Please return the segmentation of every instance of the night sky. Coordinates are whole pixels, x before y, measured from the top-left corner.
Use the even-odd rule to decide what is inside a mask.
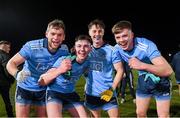
[[[104,21],[105,25],[106,25],[105,38],[110,44],[114,45],[115,41],[111,31],[112,26],[119,20],[128,20],[132,22],[133,26],[133,31],[135,34],[135,36],[145,37],[151,40],[156,43],[159,49],[165,57],[169,53],[174,53],[179,51],[178,45],[180,44],[180,35],[179,31],[180,23],[180,8],[176,7],[175,3],[166,3],[158,4],[155,2],[150,2],[146,1],[142,3],[133,3],[130,1],[125,2],[120,0],[110,0],[100,1],[97,3],[98,0],[86,0],[83,2],[77,2],[77,0],[70,0],[48,1],[22,1],[18,1],[14,0],[10,1],[6,0],[6,2],[0,2],[0,40],[8,40],[12,42],[12,47],[13,49],[12,54],[16,53],[22,46],[26,41],[43,38],[47,27],[47,24],[51,21],[58,18],[63,20],[66,26],[66,42],[70,48],[74,41],[75,36],[82,34],[87,34],[88,30],[87,26],[91,20],[98,18]]]

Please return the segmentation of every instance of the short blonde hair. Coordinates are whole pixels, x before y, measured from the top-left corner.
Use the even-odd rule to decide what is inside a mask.
[[[49,23],[46,31],[47,31],[52,27],[62,28],[65,32],[65,25],[63,21],[58,19],[56,19],[54,20]]]
[[[112,33],[115,34],[120,33],[123,29],[127,29],[132,30],[132,26],[131,22],[123,20],[124,21],[120,21],[115,24],[112,29]]]

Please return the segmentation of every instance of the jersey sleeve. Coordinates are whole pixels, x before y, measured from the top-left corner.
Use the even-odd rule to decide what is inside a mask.
[[[121,56],[119,52],[116,48],[113,48],[112,55],[112,60],[113,64],[123,61],[122,60]]]
[[[55,68],[59,67],[63,59],[65,59],[65,56],[61,56],[63,57],[59,57],[55,63],[54,62],[53,68]]]
[[[147,53],[147,55],[149,58],[151,60],[156,57],[162,56],[161,55],[161,54],[156,45],[156,44],[151,41],[149,41]]]
[[[19,54],[25,58],[26,59],[30,58],[31,54],[32,54],[31,49],[29,43],[24,44],[26,45],[22,45],[24,46],[20,49]]]

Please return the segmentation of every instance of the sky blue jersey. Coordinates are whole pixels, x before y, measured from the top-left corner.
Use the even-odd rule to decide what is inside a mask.
[[[62,56],[68,55],[69,53],[68,49],[66,45],[62,44],[60,48],[54,53],[53,54],[48,51],[48,41],[46,38],[42,38],[44,39],[35,40],[27,42],[21,49],[19,52],[20,55],[26,59],[24,65],[23,64],[23,69],[28,72],[30,72],[30,76],[28,76],[26,80],[24,82],[18,83],[16,84],[19,86],[27,90],[38,91],[40,91],[46,89],[46,87],[39,86],[38,84],[38,80],[41,74],[45,73],[48,69],[50,69],[59,57]]]
[[[79,80],[81,76],[89,67],[89,62],[87,58],[83,63],[79,64],[76,60],[75,58],[72,62],[71,76],[68,77],[64,74],[59,75],[50,85],[49,83],[47,90],[51,90],[63,93],[71,93],[75,91],[75,86],[77,82],[77,80]],[[62,60],[66,58],[66,56],[62,57],[60,57],[56,62],[53,67],[55,68],[59,67],[62,61]]]
[[[99,48],[94,48],[93,46],[92,50],[89,55],[90,57],[90,67],[87,80],[86,81],[86,94],[99,97],[102,92],[108,89],[112,86],[113,80],[113,76],[114,68],[113,64],[114,64],[121,61],[121,56],[116,54],[120,54],[114,52],[114,48],[110,45],[108,44],[106,44]]]
[[[161,56],[160,51],[158,50],[156,45],[151,41],[145,38],[141,38],[138,37],[134,38],[134,48],[130,51],[126,51],[122,49],[121,48],[117,43],[115,46],[115,51],[118,52],[119,52],[120,56],[121,54],[122,59],[128,63],[129,58],[134,57],[138,58],[141,61],[145,63],[149,63],[150,64],[152,59],[157,57]],[[147,72],[143,71],[139,71],[139,75],[141,75]]]

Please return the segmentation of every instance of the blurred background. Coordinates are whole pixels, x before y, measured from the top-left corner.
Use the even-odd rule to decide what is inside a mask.
[[[16,53],[22,46],[26,41],[32,40],[44,37],[47,25],[51,21],[57,18],[63,20],[66,26],[66,40],[65,42],[70,48],[74,42],[75,37],[80,34],[87,34],[88,30],[87,26],[91,20],[98,18],[104,21],[106,25],[105,39],[111,44],[114,45],[115,41],[111,31],[112,26],[119,20],[128,20],[132,22],[133,26],[133,30],[136,36],[142,36],[147,38],[151,40],[156,43],[159,49],[165,57],[169,58],[171,54],[172,55],[179,50],[180,40],[179,30],[180,24],[180,17],[178,4],[169,1],[158,3],[154,1],[128,1],[117,0],[103,1],[88,0],[84,1],[72,0],[52,0],[40,1],[12,0],[14,1],[8,0],[4,1],[0,1],[0,40],[8,40],[13,43],[12,48],[12,54]]]

